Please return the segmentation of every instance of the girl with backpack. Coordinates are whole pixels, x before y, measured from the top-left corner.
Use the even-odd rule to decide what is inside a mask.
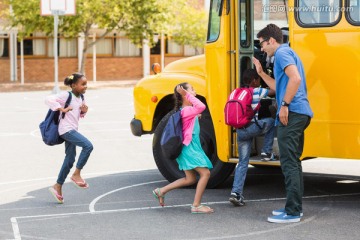
[[[59,129],[58,129],[60,137],[64,139],[65,143],[65,158],[56,182],[49,190],[58,203],[64,203],[64,198],[62,194],[62,187],[75,161],[76,151],[76,146],[82,147],[82,149],[75,170],[70,179],[78,188],[85,189],[89,187],[89,186],[81,176],[81,171],[86,163],[93,149],[93,145],[88,139],[78,132],[78,127],[79,119],[84,117],[88,110],[88,107],[85,102],[83,96],[87,88],[87,79],[83,74],[75,73],[65,78],[64,83],[67,86],[71,87],[71,101],[68,107],[64,108],[65,103],[69,96],[69,92],[62,92],[56,95],[51,95],[46,98],[45,103],[49,106],[51,110],[66,113],[64,118],[60,118]]]
[[[191,213],[214,213],[213,209],[207,206],[201,204],[201,200],[210,176],[210,169],[213,167],[211,162],[201,147],[200,138],[200,130],[199,119],[200,113],[204,111],[206,107],[200,100],[196,98],[196,92],[190,84],[186,83],[181,83],[175,87],[174,91],[175,103],[175,110],[181,110],[181,115],[183,127],[183,143],[184,145],[180,154],[176,160],[179,166],[179,169],[185,171],[185,177],[177,180],[161,188],[156,188],[153,192],[154,197],[158,200],[160,205],[164,207],[165,194],[174,189],[192,185],[196,183],[196,173],[198,173],[200,177],[196,189],[194,200],[191,209]]]

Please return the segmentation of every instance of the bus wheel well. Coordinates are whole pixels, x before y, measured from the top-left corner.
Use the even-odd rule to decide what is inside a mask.
[[[157,107],[154,114],[153,122],[152,127],[152,131],[154,132],[159,123],[167,113],[171,111],[174,107],[174,101],[172,93],[171,95],[167,95],[166,97],[162,98]]]

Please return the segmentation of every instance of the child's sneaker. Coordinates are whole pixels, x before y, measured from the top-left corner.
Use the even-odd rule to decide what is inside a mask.
[[[272,156],[272,154],[270,153],[266,153],[262,152],[261,155],[261,160],[264,161],[270,161]]]
[[[229,201],[235,206],[243,206],[245,205],[244,198],[241,194],[235,193],[232,192],[230,196]]]
[[[276,155],[274,152],[271,154],[270,161],[278,161],[279,159],[279,155]]]
[[[282,209],[277,209],[272,211],[272,214],[275,216],[280,215],[284,213],[285,213],[285,208],[280,208]],[[303,217],[303,212],[301,212],[300,215],[300,217]]]
[[[291,223],[300,222],[301,218],[300,216],[287,215],[286,213],[282,213],[282,214],[269,217],[267,218],[268,222],[275,223]]]

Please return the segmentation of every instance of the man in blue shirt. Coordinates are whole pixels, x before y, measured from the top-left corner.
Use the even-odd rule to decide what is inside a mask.
[[[302,214],[303,178],[302,169],[300,158],[303,152],[304,138],[304,131],[310,123],[310,120],[313,115],[307,96],[307,90],[303,65],[297,54],[290,48],[288,44],[282,44],[283,37],[281,29],[277,26],[273,24],[269,24],[256,35],[260,41],[260,48],[270,57],[274,56],[274,79],[269,76],[264,72],[260,63],[256,58],[252,58],[258,73],[271,89],[276,90],[276,99],[278,107],[277,116],[275,123],[278,127],[277,133],[280,157],[281,167],[285,178],[286,196],[286,203],[285,207],[272,212],[273,216],[269,217],[267,221],[279,223],[298,222],[301,220]]]

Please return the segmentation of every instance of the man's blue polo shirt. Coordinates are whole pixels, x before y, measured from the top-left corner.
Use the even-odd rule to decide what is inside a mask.
[[[297,54],[290,48],[288,44],[282,44],[275,52],[274,71],[274,75],[276,83],[276,99],[278,107],[277,112],[277,116],[276,120],[275,125],[278,125],[279,121],[278,116],[283,98],[284,98],[289,79],[285,72],[285,68],[290,65],[296,65],[299,72],[301,78],[301,82],[297,92],[293,99],[290,103],[289,107],[289,111],[295,112],[301,114],[307,115],[313,118],[313,113],[310,107],[309,102],[307,96],[307,90],[304,69],[301,61]]]

